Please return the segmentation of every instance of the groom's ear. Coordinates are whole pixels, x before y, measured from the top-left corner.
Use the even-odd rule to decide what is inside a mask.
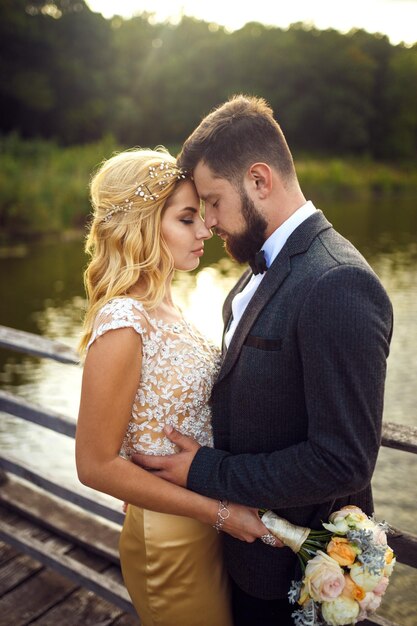
[[[266,163],[260,162],[256,162],[248,168],[245,178],[249,193],[251,198],[255,196],[259,199],[262,200],[266,199],[270,194],[272,190],[272,182],[273,180],[271,168]]]

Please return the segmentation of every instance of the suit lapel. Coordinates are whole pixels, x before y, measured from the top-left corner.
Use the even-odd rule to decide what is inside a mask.
[[[252,276],[252,273],[250,269],[247,269],[241,276],[238,281],[233,288],[229,293],[224,303],[222,312],[224,325],[226,326],[229,322],[232,314],[232,302],[234,297],[245,288]]]
[[[291,271],[291,257],[305,252],[310,246],[314,238],[322,231],[332,227],[321,211],[317,212],[308,218],[291,234],[283,248],[274,261],[253,296],[245,310],[234,333],[222,364],[216,383],[220,382],[230,371],[238,358],[245,340],[258,316],[271,298]],[[223,314],[226,326],[231,316],[231,303],[234,296],[244,288],[251,276],[251,271],[247,272],[242,277],[236,286],[229,295],[225,303]]]
[[[230,343],[223,362],[216,382],[220,381],[229,373],[240,353],[243,344],[250,330],[259,314],[263,309],[269,300],[281,284],[290,271],[289,257],[277,264],[274,262],[254,294],[250,302],[246,308],[237,326]]]
[[[240,292],[245,288],[249,281],[252,275],[251,269],[247,269],[239,279],[235,286],[230,292],[227,297],[224,303],[222,312],[223,316],[223,323],[224,325],[222,339],[222,353],[224,353],[226,348],[224,342],[226,333],[231,323],[232,319],[232,302],[235,295]]]

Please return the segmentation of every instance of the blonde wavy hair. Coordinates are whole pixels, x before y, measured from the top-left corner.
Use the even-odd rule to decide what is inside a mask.
[[[176,159],[160,146],[156,150],[132,149],[119,153],[102,163],[92,177],[90,184],[90,193],[93,215],[86,241],[85,250],[91,259],[84,273],[84,282],[88,300],[82,336],[79,347],[81,354],[85,351],[91,336],[95,317],[102,306],[114,297],[126,296],[129,289],[140,281],[142,290],[141,301],[148,310],[155,308],[163,299],[167,279],[174,269],[172,255],[162,236],[161,221],[166,202],[178,185],[187,175],[177,167]]]

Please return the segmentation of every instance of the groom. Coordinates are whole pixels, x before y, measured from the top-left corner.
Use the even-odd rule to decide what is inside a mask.
[[[210,497],[273,510],[293,523],[318,529],[331,512],[347,504],[356,504],[369,514],[373,509],[370,483],[380,443],[386,361],[392,330],[392,311],[390,302],[376,275],[353,245],[341,236],[301,192],[288,145],[265,100],[237,95],[209,114],[186,141],[179,158],[181,166],[192,172],[197,189],[205,205],[205,223],[223,239],[228,253],[239,262],[249,262],[252,268],[244,273],[224,304],[224,360],[212,394],[212,414],[215,449],[204,447],[174,431],[170,436],[182,450],[172,457],[137,457],[135,461],[146,467],[159,470],[161,476]],[[232,581],[235,626],[274,626],[292,623],[286,597],[292,579],[301,575],[296,570],[296,558],[288,548],[274,550],[260,541],[245,543],[224,534],[226,564]]]

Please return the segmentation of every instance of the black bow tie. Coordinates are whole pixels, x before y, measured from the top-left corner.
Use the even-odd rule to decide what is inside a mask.
[[[254,275],[261,274],[265,273],[268,268],[265,257],[264,250],[261,249],[259,252],[257,252],[253,260],[248,262],[251,268]]]

